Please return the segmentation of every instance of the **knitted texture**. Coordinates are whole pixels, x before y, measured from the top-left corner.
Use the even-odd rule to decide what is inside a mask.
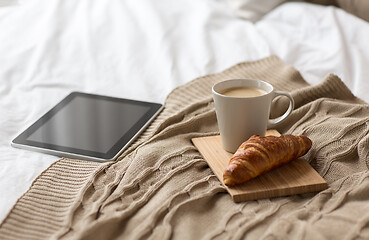
[[[61,159],[51,166],[37,178],[29,190],[18,201],[0,227],[0,239],[211,239],[369,239],[369,181],[368,177],[369,145],[369,106],[353,95],[337,76],[329,75],[317,86],[309,86],[294,68],[283,63],[278,57],[273,56],[259,61],[242,63],[220,73],[201,77],[173,90],[166,100],[165,108],[139,139],[114,162],[99,163],[68,159]],[[294,111],[276,130],[295,135],[306,134],[314,143],[305,158],[328,182],[329,188],[323,192],[245,202],[235,204],[191,142],[191,138],[216,134],[218,130],[211,92],[213,83],[232,78],[252,78],[264,80],[274,85],[277,90],[290,91],[296,102]],[[278,116],[288,107],[288,101],[282,97],[273,102],[271,116]]]

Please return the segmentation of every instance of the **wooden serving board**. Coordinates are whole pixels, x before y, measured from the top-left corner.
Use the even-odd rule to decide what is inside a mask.
[[[223,184],[235,202],[239,202],[258,199],[276,197],[320,191],[326,189],[328,186],[327,182],[313,169],[307,161],[302,158],[298,158],[283,166],[266,173],[243,184],[237,185],[233,187],[228,187]],[[223,183],[223,172],[228,165],[229,160],[233,155],[222,148],[221,140],[219,135],[213,136],[193,138],[192,141],[207,162],[210,167],[219,180]],[[281,135],[276,130],[268,130],[266,135]]]

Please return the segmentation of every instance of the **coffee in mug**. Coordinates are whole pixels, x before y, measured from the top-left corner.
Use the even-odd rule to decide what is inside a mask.
[[[294,107],[294,101],[292,97],[289,93],[281,91],[276,91],[272,85],[266,82],[260,80],[246,79],[232,79],[216,83],[212,89],[218,123],[222,144],[224,149],[229,152],[234,153],[242,143],[255,134],[264,136],[267,128],[272,128],[277,124],[281,122],[289,116]],[[281,95],[288,97],[290,101],[289,107],[283,115],[275,119],[269,119],[271,103],[274,98]]]
[[[267,92],[264,90],[260,88],[254,87],[233,87],[224,90],[220,92],[220,94],[231,97],[254,97],[266,94]]]

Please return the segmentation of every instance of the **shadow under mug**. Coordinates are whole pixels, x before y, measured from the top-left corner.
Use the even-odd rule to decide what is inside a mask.
[[[217,119],[223,147],[228,152],[234,153],[242,143],[255,134],[264,136],[267,129],[273,128],[277,124],[286,119],[291,113],[294,108],[294,101],[292,97],[288,92],[280,91],[276,91],[272,85],[264,81],[252,79],[230,79],[215,84],[212,89],[213,97],[215,105]],[[221,94],[224,90],[238,87],[255,87],[264,90],[266,93],[259,96],[251,97],[233,97]],[[270,110],[272,101],[274,98],[281,95],[288,97],[290,102],[287,111],[281,116],[275,119],[269,119]]]

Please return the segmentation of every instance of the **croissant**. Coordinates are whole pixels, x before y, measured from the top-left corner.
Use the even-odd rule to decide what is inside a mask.
[[[223,174],[223,183],[228,186],[233,186],[237,184],[243,183],[264,173],[280,166],[302,156],[308,152],[312,145],[311,139],[303,135],[299,136],[287,135],[283,135],[279,137],[273,136],[269,136],[263,137],[258,135],[254,135],[243,143],[241,145],[230,160],[228,166]]]

